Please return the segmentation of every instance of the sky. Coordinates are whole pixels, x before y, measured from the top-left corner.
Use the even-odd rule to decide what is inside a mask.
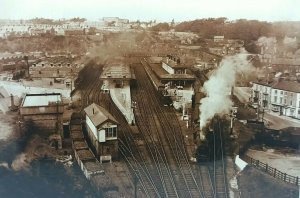
[[[104,17],[118,17],[133,20],[150,21],[148,20],[169,21],[173,19],[178,22],[202,18],[217,17],[226,17],[230,20],[241,19],[255,19],[263,21],[300,21],[300,0],[179,0],[92,0],[0,0],[0,19],[29,19],[39,17],[57,19],[79,17],[86,18],[89,20],[98,20]]]

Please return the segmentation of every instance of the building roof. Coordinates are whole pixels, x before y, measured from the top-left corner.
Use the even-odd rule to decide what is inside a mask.
[[[22,106],[22,107],[26,107],[43,106],[47,106],[51,104],[61,103],[62,101],[62,97],[60,93],[46,93],[44,94],[26,94],[23,101]]]
[[[179,64],[176,62],[172,60],[167,58],[163,58],[162,62],[173,68],[189,68],[192,66],[188,66],[186,65],[181,63]]]
[[[264,86],[273,87],[271,86],[275,83],[271,81],[272,82],[269,82],[265,80],[260,80],[262,81],[255,81],[251,83],[262,85]]]
[[[100,74],[100,79],[131,79],[132,77],[131,71],[129,66],[127,65],[122,64],[118,63],[113,63],[106,66],[105,66],[101,75]]]
[[[152,64],[150,63],[149,65],[155,73],[160,79],[161,80],[195,80],[196,78],[192,73],[182,74],[170,74],[161,67],[161,64]]]
[[[276,89],[288,91],[298,93],[300,93],[300,83],[291,81],[280,81],[276,83],[271,87],[274,89]]]
[[[272,60],[272,64],[285,65],[292,65],[290,66],[294,65],[298,65],[299,67],[300,63],[300,59],[296,59],[282,58],[275,58],[273,59]]]
[[[94,103],[92,103],[92,104],[85,108],[84,110],[87,115],[91,120],[94,125],[96,127],[102,124],[107,121],[111,121],[117,124],[119,123],[116,120],[107,110],[100,106]]]

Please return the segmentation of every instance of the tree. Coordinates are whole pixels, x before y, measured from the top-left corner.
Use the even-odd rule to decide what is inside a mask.
[[[163,31],[169,31],[170,29],[170,27],[168,23],[160,23],[156,25],[152,27],[151,26],[151,30],[156,32]]]
[[[172,19],[171,26],[172,27],[174,27],[175,23],[174,19]]]

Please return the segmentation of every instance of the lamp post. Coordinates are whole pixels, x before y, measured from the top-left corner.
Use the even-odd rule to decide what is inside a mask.
[[[137,198],[137,189],[138,179],[139,181],[137,174],[137,170],[134,169],[134,174],[133,178],[134,186],[134,197]]]
[[[237,108],[239,107],[233,107],[231,111],[230,118],[231,118],[230,129],[230,136],[234,135],[233,134],[233,122],[236,117],[237,112]]]

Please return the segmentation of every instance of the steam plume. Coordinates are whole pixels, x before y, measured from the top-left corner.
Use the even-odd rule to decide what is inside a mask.
[[[237,74],[241,73],[245,74],[251,72],[251,65],[247,59],[247,55],[244,50],[242,53],[224,58],[220,64],[220,66],[212,75],[209,80],[204,83],[202,91],[206,94],[206,97],[200,100],[201,105],[200,106],[200,129],[206,126],[207,123],[216,115],[223,115],[229,113],[231,108],[233,104],[229,96],[231,88],[235,83]]]

